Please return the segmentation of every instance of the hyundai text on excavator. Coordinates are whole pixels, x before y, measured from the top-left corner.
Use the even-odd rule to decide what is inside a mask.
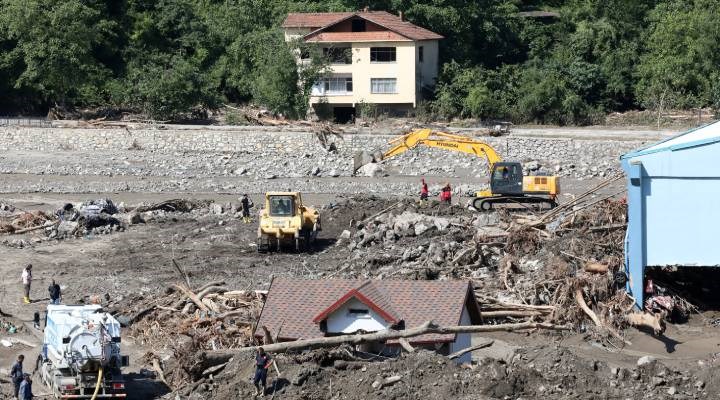
[[[485,158],[489,164],[490,184],[489,190],[478,191],[472,204],[477,210],[488,211],[501,204],[548,204],[551,208],[557,205],[556,198],[560,190],[559,178],[555,176],[523,176],[523,168],[520,162],[504,162],[494,148],[487,143],[464,136],[424,129],[417,129],[389,142],[392,147],[384,153],[373,156],[373,161],[377,162],[400,154],[419,146],[425,146],[446,150],[466,153]],[[356,157],[355,170],[362,166],[362,157]]]

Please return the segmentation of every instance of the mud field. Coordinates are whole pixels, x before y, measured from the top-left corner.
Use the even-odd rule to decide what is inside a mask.
[[[356,352],[345,346],[276,355],[281,375],[271,372],[266,398],[293,399],[567,399],[716,398],[720,395],[718,313],[708,309],[693,310],[686,321],[669,322],[663,334],[631,327],[614,312],[628,305],[612,287],[612,274],[621,266],[624,230],[613,227],[624,222],[622,179],[596,192],[588,200],[599,202],[570,216],[555,217],[558,226],[529,228],[527,220],[544,215],[547,210],[480,213],[467,207],[467,199],[457,192],[452,207],[434,202],[420,207],[413,196],[419,178],[389,167],[383,177],[328,176],[255,178],[214,175],[209,166],[195,184],[191,179],[175,192],[165,184],[162,173],[143,172],[146,176],[123,177],[135,191],[105,184],[99,174],[73,173],[71,168],[45,175],[37,153],[28,159],[19,154],[4,154],[0,219],[4,223],[27,212],[51,222],[27,233],[0,233],[2,321],[18,327],[16,334],[0,329],[0,338],[23,340],[0,350],[0,387],[8,397],[11,385],[6,377],[13,359],[21,352],[33,361],[39,351],[41,333],[32,327],[33,312],[42,312],[48,302],[47,287],[53,278],[62,286],[64,304],[86,303],[95,296],[125,324],[122,345],[132,364],[125,371],[129,399],[213,399],[252,398],[253,359],[244,353],[217,367],[207,360],[212,348],[248,345],[248,327],[221,319],[206,325],[201,313],[180,311],[188,302],[171,286],[184,281],[174,262],[184,271],[193,289],[215,282],[229,290],[266,290],[274,277],[416,279],[471,279],[481,305],[496,310],[506,303],[553,307],[553,312],[487,319],[487,325],[537,320],[560,326],[572,326],[571,330],[526,330],[473,334],[473,344],[492,339],[491,347],[472,352],[473,364],[459,365],[443,356],[421,350],[392,359]],[[312,251],[300,254],[291,249],[281,252],[258,253],[255,245],[257,222],[243,223],[238,212],[238,195],[247,191],[257,206],[262,203],[261,189],[274,185],[315,189],[303,194],[306,202],[320,209],[324,228]],[[60,226],[50,228],[53,213],[65,204],[108,198],[118,207],[117,223],[90,228]],[[473,172],[455,168],[449,179],[441,171],[427,172],[432,184],[467,185],[467,191],[486,181]],[[565,177],[560,204],[568,203],[607,177]],[[257,317],[263,301],[251,297],[227,306],[242,311],[242,320],[251,322]],[[33,263],[34,278],[30,305],[22,304],[20,273],[26,263]],[[606,326],[594,326],[571,296],[577,287]],[[589,275],[581,267],[589,260],[608,266],[608,275]],[[186,210],[171,211],[155,206],[171,199],[185,199]],[[86,159],[88,164],[108,166],[109,154],[96,153]],[[69,155],[60,150],[47,156],[61,163]],[[37,381],[33,389],[40,398],[50,392]],[[215,191],[206,189],[227,184],[234,186]],[[23,165],[13,172],[11,164]]]

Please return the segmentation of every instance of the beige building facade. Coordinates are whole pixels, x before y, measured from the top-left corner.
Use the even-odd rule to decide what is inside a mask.
[[[310,103],[314,108],[323,103],[332,109],[336,120],[344,122],[353,118],[359,105],[371,105],[381,112],[393,114],[404,114],[414,109],[423,98],[423,93],[432,90],[437,79],[439,58],[438,43],[442,36],[404,21],[402,17],[385,12],[365,12],[352,13],[305,13],[289,14],[283,25],[286,41],[299,40],[316,45],[330,61],[330,72],[313,85]],[[300,68],[308,55],[298,54]]]

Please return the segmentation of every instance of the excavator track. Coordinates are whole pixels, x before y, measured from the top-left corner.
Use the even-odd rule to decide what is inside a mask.
[[[557,207],[557,202],[553,199],[545,197],[535,196],[497,196],[495,197],[479,197],[474,199],[472,204],[474,208],[480,211],[490,211],[498,205],[509,205],[513,204],[528,205],[532,205],[547,204],[550,209]]]

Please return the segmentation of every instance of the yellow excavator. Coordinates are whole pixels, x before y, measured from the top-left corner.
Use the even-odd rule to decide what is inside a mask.
[[[476,192],[476,197],[473,201],[473,205],[477,210],[487,211],[491,210],[497,205],[517,204],[526,205],[535,204],[539,205],[545,204],[552,208],[557,205],[556,198],[560,191],[559,177],[555,176],[523,176],[523,168],[520,162],[503,162],[496,150],[487,143],[464,136],[425,129],[417,129],[389,142],[392,147],[384,153],[373,156],[371,162],[377,162],[400,154],[419,146],[424,146],[438,148],[445,150],[466,153],[485,158],[489,164],[490,178],[490,189]],[[361,157],[356,157],[355,170],[362,166]]]

